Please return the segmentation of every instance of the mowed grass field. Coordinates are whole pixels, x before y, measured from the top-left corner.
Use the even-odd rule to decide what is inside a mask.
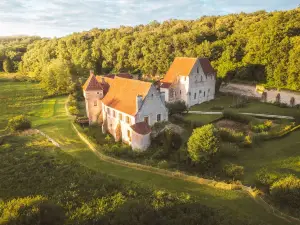
[[[215,99],[208,102],[205,102],[199,105],[192,106],[190,110],[193,111],[224,111],[221,109],[214,109],[214,107],[222,107],[225,109],[229,109],[237,112],[258,113],[263,114],[280,115],[291,116],[295,115],[296,112],[300,113],[300,109],[292,108],[282,108],[269,103],[265,103],[254,100],[250,100],[250,104],[249,102],[245,107],[241,108],[230,108],[230,106],[236,104],[237,100],[236,96],[217,95]]]
[[[150,186],[167,190],[174,193],[183,192],[188,193],[200,203],[214,208],[224,207],[237,218],[253,218],[258,219],[265,224],[285,224],[285,222],[266,212],[263,207],[254,202],[246,193],[239,191],[235,191],[223,190],[178,179],[155,174],[102,161],[97,158],[78,137],[72,128],[71,123],[73,119],[66,115],[65,110],[65,105],[66,97],[60,97],[49,99],[43,99],[44,93],[37,84],[22,82],[1,81],[0,97],[5,98],[6,104],[1,104],[1,111],[0,120],[3,126],[6,124],[7,119],[14,115],[21,114],[27,114],[33,122],[33,127],[41,130],[57,141],[61,146],[62,150],[75,158],[77,162],[98,173],[103,173],[120,179],[137,183],[143,186]],[[27,96],[25,105],[23,96]],[[30,182],[31,177],[27,174],[29,181]],[[14,95],[16,98],[9,96]]]
[[[56,99],[43,99],[47,94],[43,91],[38,83],[24,82],[19,82],[13,81],[10,79],[0,77],[0,113],[1,111],[0,120],[0,135],[5,133],[5,130],[7,125],[8,119],[14,116],[22,114],[28,116],[31,120],[35,120],[41,118],[48,118],[54,115]]]

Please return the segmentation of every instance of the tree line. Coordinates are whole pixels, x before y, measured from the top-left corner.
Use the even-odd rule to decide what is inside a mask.
[[[143,75],[143,78],[157,78],[162,77],[169,67],[174,58],[178,56],[195,57],[209,57],[220,78],[243,80],[252,82],[263,83],[270,87],[285,88],[292,90],[300,90],[300,8],[287,11],[277,11],[273,12],[259,11],[247,14],[243,13],[220,16],[204,16],[195,20],[170,20],[160,23],[154,21],[146,25],[139,25],[134,27],[122,26],[117,29],[95,29],[85,32],[75,33],[61,38],[45,39],[37,40],[31,43],[18,66],[19,72],[27,75],[32,79],[39,80],[50,93],[56,93],[67,92],[68,82],[87,78],[89,69],[94,69],[96,73],[101,74],[113,72],[126,72]]]

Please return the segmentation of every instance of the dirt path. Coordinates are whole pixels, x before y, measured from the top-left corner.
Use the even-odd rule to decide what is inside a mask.
[[[293,120],[294,118],[290,116],[275,115],[265,114],[249,113],[238,113],[240,114],[254,116],[270,118],[281,119],[286,119]],[[224,113],[220,112],[214,112],[198,111],[189,111],[187,112],[191,114],[195,114],[212,115],[221,115]]]

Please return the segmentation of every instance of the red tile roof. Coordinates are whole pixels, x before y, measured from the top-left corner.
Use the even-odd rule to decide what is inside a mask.
[[[105,75],[105,77],[114,78],[116,76],[123,78],[132,79],[133,79],[133,76],[131,74],[125,73],[121,73],[117,74],[109,74]]]
[[[176,57],[170,67],[168,71],[164,77],[162,81],[162,82],[167,83],[173,83],[177,76],[188,76],[190,73],[197,60],[197,58],[180,57]]]
[[[145,122],[140,122],[138,123],[137,123],[131,126],[132,129],[137,133],[143,135],[149,134],[151,131],[151,129],[149,125]]]
[[[143,96],[143,100],[148,93],[153,83],[138,80],[122,78],[116,76],[114,79],[108,78],[104,79],[109,83],[110,87],[108,92],[102,100],[105,105],[130,115],[134,115],[137,113],[136,106],[136,99],[137,95]]]
[[[171,85],[171,83],[161,82],[161,83],[160,87],[163,88],[169,88]]]
[[[177,76],[189,76],[190,72],[198,59],[205,75],[210,75],[215,73],[215,71],[211,65],[209,59],[205,58],[196,58],[180,57],[176,57],[170,67],[168,71],[164,77],[160,82],[164,84],[165,88],[169,88],[167,86],[172,83],[176,80]]]
[[[102,90],[104,89],[103,85],[97,81],[96,77],[92,74],[91,74],[83,86],[83,90],[85,91],[89,91]]]

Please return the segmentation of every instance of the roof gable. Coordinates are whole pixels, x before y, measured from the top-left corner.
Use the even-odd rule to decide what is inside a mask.
[[[97,81],[96,77],[92,74],[91,74],[83,86],[83,90],[86,91],[101,90],[103,90],[103,86]]]
[[[170,67],[168,71],[164,77],[162,81],[165,83],[172,83],[177,77],[178,76],[189,76],[190,73],[197,60],[197,58],[180,57],[176,57]]]
[[[114,79],[110,79],[110,84],[109,82],[110,87],[108,92],[102,100],[102,102],[106,105],[122,112],[126,113],[130,115],[134,115],[137,113],[136,108],[136,99],[137,95],[141,95],[144,99],[145,97],[148,93],[153,83],[130,79],[122,78],[116,76]]]
[[[209,75],[210,74],[215,73],[215,71],[212,66],[208,58],[199,58],[199,61],[203,71],[205,75]]]

